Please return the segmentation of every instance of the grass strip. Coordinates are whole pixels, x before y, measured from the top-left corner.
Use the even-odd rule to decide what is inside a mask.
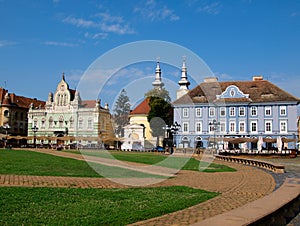
[[[82,150],[81,152],[77,151],[70,151],[73,153],[95,156],[105,158],[114,158],[123,161],[133,162],[146,164],[153,165],[155,164],[159,166],[167,167],[171,168],[187,170],[208,172],[212,173],[213,172],[232,172],[236,171],[235,169],[225,165],[212,163],[201,162],[194,158],[189,158],[174,156],[167,156],[160,154],[154,153],[132,152],[103,151],[99,150],[100,151],[94,151]]]
[[[5,150],[1,149],[0,152],[0,174],[30,175],[41,176],[61,176],[84,177],[102,177],[101,174],[102,171],[105,177],[118,178],[166,178],[161,176],[143,173],[132,170],[115,167],[107,166],[99,164],[93,163],[88,163],[84,161],[50,155],[42,153],[35,152],[22,150]]]
[[[217,193],[180,186],[172,187],[144,188],[114,189],[85,189],[63,188],[36,188],[14,187],[0,187],[0,225],[98,225],[125,225],[139,221],[144,220],[187,208],[212,198],[218,195]]]

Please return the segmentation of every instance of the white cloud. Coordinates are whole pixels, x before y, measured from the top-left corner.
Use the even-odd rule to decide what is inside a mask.
[[[98,33],[91,33],[87,32],[83,35],[87,38],[96,39],[106,39],[108,37],[108,33],[102,33],[104,32]]]
[[[62,22],[73,25],[77,27],[85,28],[88,29],[95,28],[105,33],[109,33],[122,34],[120,35],[127,34],[131,34],[135,33],[128,23],[126,23],[122,17],[117,16],[113,16],[108,13],[99,13],[94,16],[95,20],[87,20],[82,18],[78,18],[71,16],[69,16],[63,19]]]
[[[70,47],[74,47],[79,45],[77,44],[62,42],[48,41],[44,42],[43,43],[43,44],[53,46],[57,46]]]
[[[11,46],[12,45],[16,45],[17,43],[12,41],[0,40],[0,47]]]
[[[224,81],[233,80],[235,79],[234,76],[224,73],[216,72],[214,72],[215,77],[216,77],[220,80]]]
[[[173,21],[179,20],[180,18],[179,16],[175,14],[174,10],[170,9],[165,5],[160,4],[154,0],[149,0],[145,3],[144,3],[141,5],[134,8],[134,12],[137,13],[138,13],[143,16],[143,17],[152,21],[168,20]]]
[[[215,15],[219,14],[222,6],[219,2],[206,3],[205,1],[201,2],[200,1],[200,5],[197,9],[197,12],[210,14]]]
[[[64,19],[63,18],[63,22],[69,24],[79,27],[89,28],[92,27],[98,27],[99,25],[93,21],[90,20],[86,20],[81,18],[77,18],[70,16],[69,16]]]

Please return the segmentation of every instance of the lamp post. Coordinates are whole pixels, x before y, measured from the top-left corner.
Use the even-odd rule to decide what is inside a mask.
[[[9,124],[5,124],[3,127],[3,129],[4,129],[6,133],[5,142],[5,149],[7,147],[8,135],[8,131],[10,128]]]
[[[167,125],[164,127],[162,128],[165,129],[167,132],[167,138],[168,138],[167,140],[169,143],[170,139],[172,139],[171,146],[171,155],[173,152],[173,146],[175,142],[174,141],[173,135],[177,134],[178,131],[181,126],[181,125],[176,122],[174,124],[170,126],[168,125]],[[172,138],[171,136],[172,134]]]
[[[32,130],[34,134],[34,148],[36,148],[36,132],[38,131],[38,127],[34,126],[32,129]]]
[[[214,138],[213,149],[216,150],[216,131],[220,125],[220,122],[218,122],[214,119],[213,121],[209,123],[209,126],[213,126],[212,127],[214,134]]]

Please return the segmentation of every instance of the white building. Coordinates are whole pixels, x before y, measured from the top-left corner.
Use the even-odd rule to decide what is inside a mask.
[[[65,80],[64,73],[61,79],[54,94],[49,93],[45,107],[36,109],[32,105],[29,110],[28,115],[28,136],[36,136],[38,144],[40,142],[47,143],[51,141],[53,137],[64,137],[67,139],[58,139],[62,142],[68,143],[72,142],[76,139],[79,143],[85,144],[90,143],[101,143],[107,139],[114,137],[111,121],[111,117],[107,104],[104,108],[100,106],[100,100],[81,100],[79,92],[75,90],[70,89],[68,84]],[[37,129],[36,133],[31,129],[35,127]]]

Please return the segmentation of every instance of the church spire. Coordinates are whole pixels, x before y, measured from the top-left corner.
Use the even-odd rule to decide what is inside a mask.
[[[178,91],[177,92],[177,99],[179,98],[188,92],[190,83],[188,80],[187,75],[186,59],[184,56],[183,59],[181,71],[181,78],[179,82],[178,81],[179,86],[180,86]]]
[[[157,64],[155,74],[155,80],[156,81],[152,82],[152,84],[154,87],[155,88],[161,89],[164,85],[164,84],[161,80],[161,70],[159,61],[159,57],[157,60]]]

